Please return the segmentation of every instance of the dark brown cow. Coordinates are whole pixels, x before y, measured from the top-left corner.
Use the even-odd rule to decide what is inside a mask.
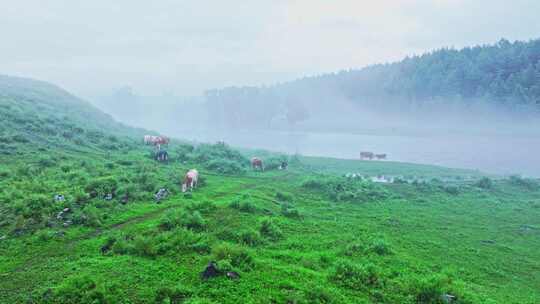
[[[387,158],[387,154],[375,154],[375,158],[378,160],[383,160]]]
[[[367,159],[372,160],[374,158],[374,154],[373,152],[369,152],[363,151],[365,152],[360,152],[360,158],[363,159]]]
[[[260,158],[256,157],[253,157],[251,160],[251,165],[253,170],[260,169],[258,170],[264,171],[264,167],[263,162]]]

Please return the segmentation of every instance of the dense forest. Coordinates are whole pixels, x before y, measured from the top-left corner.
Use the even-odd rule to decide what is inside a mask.
[[[247,127],[274,128],[285,125],[292,126],[322,114],[326,120],[334,115],[341,117],[353,108],[373,111],[416,112],[422,108],[438,108],[443,109],[449,105],[466,107],[479,104],[493,108],[503,109],[506,113],[515,112],[536,112],[540,103],[540,40],[510,42],[504,39],[495,44],[471,47],[461,49],[445,48],[417,56],[408,57],[395,63],[373,65],[360,69],[355,69],[301,79],[268,87],[233,87],[205,92],[210,121],[230,127]]]

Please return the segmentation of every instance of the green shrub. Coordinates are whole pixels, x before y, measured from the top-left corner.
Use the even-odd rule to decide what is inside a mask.
[[[47,156],[42,156],[38,161],[38,165],[43,168],[46,168],[55,166],[57,164],[56,160],[52,158]]]
[[[180,222],[183,227],[194,230],[201,230],[205,228],[206,224],[206,222],[203,217],[199,211],[194,211],[192,212],[184,213],[181,218]]]
[[[415,296],[416,303],[426,304],[437,303],[442,303],[441,296],[445,291],[445,289],[449,282],[447,278],[439,275],[433,275],[428,277],[424,277],[417,281],[413,281],[411,291]]]
[[[197,211],[205,213],[208,213],[214,211],[217,207],[214,202],[207,201],[203,201],[201,202],[194,202],[188,205],[187,204],[186,210],[191,211]]]
[[[293,202],[293,198],[292,195],[285,193],[281,192],[277,192],[276,194],[276,198],[278,201],[285,202]]]
[[[493,186],[493,181],[489,178],[487,177],[483,177],[475,183],[476,186],[483,189],[491,189]]]
[[[243,166],[237,162],[225,159],[215,159],[208,161],[206,164],[206,168],[213,171],[223,174],[231,174],[231,175],[235,174],[237,175],[245,173],[246,170],[244,166]]]
[[[322,190],[326,188],[326,186],[325,182],[318,179],[312,179],[305,181],[302,183],[302,187],[315,190]]]
[[[447,186],[443,186],[443,190],[447,193],[453,195],[458,195],[460,191],[459,187],[454,185],[445,185]]]
[[[354,242],[347,245],[344,251],[344,254],[348,256],[354,256],[362,254],[366,249],[366,247],[363,243],[359,242]]]
[[[125,239],[118,239],[112,246],[112,252],[115,254],[121,255],[128,254],[131,250],[132,252],[132,245],[131,247]]]
[[[381,284],[379,271],[376,266],[370,263],[357,265],[341,259],[335,266],[330,276],[330,280],[340,286],[356,290],[365,289],[371,287],[376,287]]]
[[[520,176],[514,175],[509,177],[509,180],[511,184],[516,186],[525,188],[532,191],[534,190],[538,190],[540,188],[540,184],[536,180],[522,177]]]
[[[213,260],[217,261],[218,265],[227,265],[227,263],[234,267],[247,271],[251,270],[254,266],[254,261],[251,255],[243,248],[229,244],[224,243],[214,247],[212,250]],[[231,269],[225,269],[228,270],[233,270]]]
[[[240,201],[236,200],[234,201],[232,201],[229,205],[230,208],[238,210],[240,209]]]
[[[10,171],[7,169],[2,169],[4,168],[0,169],[0,178],[4,179],[9,177],[10,175]]]
[[[185,303],[185,301],[189,299],[193,294],[192,290],[188,288],[179,286],[180,287],[170,288],[167,287],[158,289],[155,296],[154,303],[158,304],[162,304],[166,303],[175,304]]]
[[[275,240],[281,239],[283,234],[280,228],[275,224],[273,220],[269,218],[266,218],[261,221],[259,231],[261,235],[275,241]]]
[[[386,240],[378,238],[373,240],[372,241],[369,247],[369,251],[373,252],[379,255],[388,255],[392,253],[391,246]]]
[[[263,243],[263,240],[261,236],[257,231],[251,230],[246,230],[248,231],[243,231],[238,234],[238,241],[243,244],[249,246],[255,246],[259,245]]]
[[[312,304],[310,303],[317,304],[328,304],[337,303],[337,302],[332,294],[321,286],[312,286],[312,287],[308,289],[305,293],[306,302]]]
[[[121,289],[114,285],[97,282],[88,276],[81,276],[67,279],[58,287],[52,290],[52,292],[48,291],[41,296],[42,297],[35,302],[42,303],[63,303],[67,304],[88,303],[98,303],[109,304],[122,302],[123,297],[117,292]]]
[[[112,177],[103,177],[101,178],[97,178],[91,181],[85,188],[85,192],[89,194],[92,197],[102,197],[108,194],[114,194],[118,186],[116,179]]]
[[[157,254],[156,247],[155,249],[154,244],[152,238],[138,235],[133,241],[133,246],[131,249],[133,254],[134,254],[145,257],[155,257]]]
[[[287,203],[282,203],[281,206],[281,214],[286,217],[293,218],[297,218],[295,219],[301,218],[300,212],[291,204]]]

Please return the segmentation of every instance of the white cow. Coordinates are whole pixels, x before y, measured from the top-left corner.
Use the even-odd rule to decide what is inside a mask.
[[[197,170],[195,169],[191,169],[186,173],[182,186],[182,192],[186,192],[189,186],[191,192],[197,186],[199,174]]]

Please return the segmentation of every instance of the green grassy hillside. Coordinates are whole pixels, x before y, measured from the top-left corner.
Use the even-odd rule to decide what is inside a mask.
[[[82,101],[71,97],[63,100],[59,92],[31,97],[4,89],[0,101],[15,110],[6,111],[2,106],[2,149],[0,179],[0,303],[445,303],[444,295],[456,296],[455,303],[539,303],[540,292],[540,185],[537,181],[517,177],[493,180],[474,172],[391,162],[363,162],[289,156],[290,168],[286,171],[250,172],[248,165],[249,151],[239,152],[225,145],[192,145],[175,141],[168,147],[170,163],[157,163],[151,158],[152,148],[143,145],[137,130],[120,125]],[[381,174],[408,176],[415,180],[384,184],[343,177],[349,171],[369,176]],[[193,193],[181,194],[179,184],[186,169],[196,167],[201,173],[201,185]],[[210,261],[215,261],[221,275],[203,281],[201,273]],[[172,194],[158,203],[152,196],[161,188],[168,188]],[[268,154],[263,157],[270,167],[281,156]],[[65,195],[65,201],[55,201],[55,194]],[[19,85],[39,89],[29,81]],[[52,131],[42,132],[37,126],[51,127]],[[240,277],[228,278],[226,272],[235,272]],[[65,130],[73,131],[72,136],[63,136]],[[46,91],[57,89],[44,85]]]

